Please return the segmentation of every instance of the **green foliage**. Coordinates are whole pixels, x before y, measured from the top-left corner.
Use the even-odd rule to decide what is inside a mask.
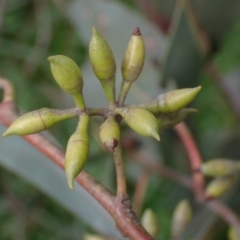
[[[54,201],[27,182],[13,174],[9,173],[4,169],[0,167],[1,180],[0,187],[3,198],[0,199],[0,215],[1,237],[2,240],[6,240],[14,238],[17,234],[17,239],[42,239],[77,240],[86,227],[83,223],[75,218]]]
[[[31,111],[43,107],[52,107],[56,105],[55,99],[61,100],[59,107],[69,104],[68,100],[60,95],[50,73],[49,64],[46,59],[48,55],[66,54],[75,60],[78,65],[84,64],[87,56],[87,49],[82,38],[81,31],[77,35],[77,28],[65,15],[67,8],[56,6],[53,2],[43,1],[40,7],[33,1],[6,1],[3,25],[1,29],[0,50],[0,75],[10,79],[15,87],[16,95],[16,102],[20,109]],[[166,59],[163,77],[165,82],[173,75],[178,85],[189,87],[189,83],[196,87],[197,78],[204,89],[194,103],[194,107],[198,108],[199,112],[187,120],[199,145],[204,158],[219,156],[219,149],[226,148],[226,141],[239,132],[239,127],[234,114],[227,104],[224,98],[204,70],[198,75],[202,68],[203,60],[198,48],[192,43],[196,40],[186,15],[182,15],[182,20],[175,20],[176,33],[169,46],[169,54]],[[61,206],[22,180],[9,173],[4,169],[0,169],[0,189],[4,198],[0,198],[0,219],[1,239],[6,240],[14,238],[16,234],[27,234],[22,239],[61,239],[79,239],[82,232],[88,230],[86,226],[70,214]],[[170,238],[172,215],[174,207],[181,198],[189,196],[188,191],[174,183],[155,175],[151,177],[144,202],[144,207],[153,209],[160,224],[160,230],[159,237],[164,240]],[[86,169],[97,179],[115,192],[115,179],[112,159],[108,153],[104,152],[100,143],[95,121],[90,124],[91,140],[91,150]],[[165,164],[182,172],[189,172],[186,155],[181,143],[173,132],[168,130],[161,133],[162,142],[160,146],[153,142],[155,156],[165,158]],[[222,42],[219,50],[215,56],[215,61],[222,72],[227,72],[239,66],[240,62],[239,38],[240,34],[240,22],[238,21],[230,30]],[[51,129],[55,137],[62,146],[66,146],[67,142],[77,123],[77,119],[72,119],[68,122],[63,122]],[[144,81],[147,85],[139,85],[148,98],[157,89],[151,89],[151,82],[158,78],[150,74]],[[133,1],[119,0],[120,3],[125,3],[136,11],[137,7]],[[120,22],[118,27],[122,32],[127,31]],[[144,97],[137,90],[138,100]],[[133,195],[134,187],[130,187],[128,192]],[[41,36],[46,42],[37,43]],[[140,137],[141,148],[146,147]],[[26,214],[30,220],[24,217],[23,222],[21,216]],[[151,65],[148,61],[144,72]],[[62,2],[65,6],[69,4],[66,0]],[[165,49],[166,45],[162,45],[161,52]],[[240,195],[235,195],[236,203]],[[96,20],[104,20],[108,19],[103,17]],[[128,175],[128,184],[132,176]],[[121,33],[117,37],[121,41]],[[223,240],[225,238],[223,228]],[[217,11],[218,6],[213,9]]]
[[[228,32],[222,42],[220,51],[217,53],[215,58],[216,60],[216,64],[220,67],[221,71],[226,72],[233,70],[235,68],[239,67],[240,63],[240,50],[239,46],[240,38],[240,21],[239,21],[235,23],[235,24]]]

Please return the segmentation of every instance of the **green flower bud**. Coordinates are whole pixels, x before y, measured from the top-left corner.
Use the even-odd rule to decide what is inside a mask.
[[[82,94],[83,84],[83,79],[81,71],[77,64],[71,59],[69,57],[62,55],[57,55],[53,56],[47,57],[50,62],[50,65],[53,76],[56,81],[63,90],[70,94],[74,96],[74,99],[77,105],[80,109],[84,109],[86,107],[85,106]]]
[[[100,81],[103,87],[106,94],[108,100],[111,105],[115,105],[115,84],[116,64],[115,59],[112,51],[109,45],[106,41],[98,32],[94,26],[92,29],[92,37],[90,41],[89,48],[89,54],[93,70],[96,76]]]
[[[134,31],[130,40],[123,59],[122,64],[122,69],[121,67],[122,73],[123,81],[133,82],[137,79],[141,72],[144,64],[145,54],[145,48],[143,40],[141,36],[141,33],[139,28],[137,27]]]
[[[201,169],[202,173],[207,176],[214,177],[222,177],[230,175],[235,173],[238,171],[237,166],[238,162],[232,160],[224,159],[212,159],[214,160],[210,160],[202,164]]]
[[[160,141],[160,137],[158,133],[158,125],[157,121],[155,117],[152,113],[145,109],[138,107],[135,107],[131,108],[118,108],[114,109],[114,111],[122,116],[126,122],[134,131],[143,136],[149,137],[153,137],[157,140]]]
[[[5,137],[11,135],[24,135],[33,134],[47,129],[57,123],[66,119],[71,118],[77,116],[77,112],[67,112],[63,110],[59,110],[46,108],[42,108],[25,114],[20,117],[13,122],[3,135]]]
[[[145,48],[144,43],[141,36],[140,29],[137,27],[134,31],[132,36],[128,44],[122,63],[122,75],[123,79],[119,96],[118,102],[119,106],[122,106],[128,93],[133,82],[137,79],[141,72],[144,64],[145,54]]]
[[[118,124],[116,122],[114,117],[112,116],[111,116],[101,125],[100,130],[100,138],[102,142],[104,145],[108,150],[113,152],[115,148],[118,144],[120,137],[120,128]]]
[[[192,217],[192,212],[191,207],[188,201],[186,199],[179,202],[176,207],[173,214],[172,227],[172,237],[175,238],[179,237],[186,227],[190,221]]]
[[[67,176],[69,188],[73,190],[74,188],[73,184],[74,180],[79,173],[80,173],[84,166],[87,160],[88,154],[89,153],[90,141],[88,133],[89,116],[85,114],[82,114],[76,130],[72,135],[69,140],[67,146],[67,148],[65,158],[65,171]]]
[[[233,227],[231,225],[228,231],[228,240],[239,240],[236,229]]]
[[[183,108],[185,107],[194,100],[197,95],[200,91],[202,86],[198,86],[200,87],[192,88],[179,89],[177,90],[171,91],[167,93],[159,95],[157,99],[149,103],[146,107],[148,110],[154,113],[169,113],[178,111]]]
[[[195,113],[199,110],[192,108],[184,108],[177,112],[165,114],[161,114],[157,115],[158,125],[159,123],[159,128],[169,128],[173,127],[183,121],[184,121],[187,116],[192,113]]]
[[[155,238],[159,230],[158,223],[157,219],[154,213],[151,209],[146,209],[143,214],[141,219],[141,223],[142,225],[153,238]]]
[[[88,234],[90,233],[84,235],[84,240],[106,240],[106,238],[104,238],[98,235],[92,234]]]
[[[227,177],[223,178],[217,178],[211,181],[206,188],[206,194],[207,196],[217,198],[221,196],[228,191],[231,187],[233,183],[233,178]]]

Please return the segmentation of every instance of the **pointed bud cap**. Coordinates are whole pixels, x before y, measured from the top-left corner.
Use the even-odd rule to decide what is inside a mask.
[[[110,80],[114,78],[116,73],[116,64],[114,56],[112,51],[109,45],[105,39],[101,36],[95,27],[93,27],[92,30],[92,37],[90,41],[89,48],[89,54],[93,70],[97,78],[101,81],[106,81]]]
[[[237,166],[239,162],[227,159],[212,159],[214,160],[210,160],[202,164],[201,169],[202,173],[207,176],[214,177],[222,177],[230,175],[235,173],[238,172]]]
[[[199,87],[193,88],[189,88],[174,90],[164,94],[159,95],[157,99],[149,103],[147,107],[151,112],[156,113],[169,113],[178,111],[185,107],[192,102],[200,91],[202,87],[200,85]]]
[[[206,190],[206,195],[210,197],[217,198],[221,196],[227,192],[231,187],[234,181],[233,178],[227,177],[223,177],[225,178],[218,178],[214,179],[207,185]]]
[[[151,209],[146,209],[143,214],[141,219],[141,223],[143,226],[152,237],[154,238],[156,237],[159,230],[159,225],[156,217],[154,213]]]
[[[116,122],[114,118],[115,117],[110,117],[106,120],[105,120],[103,124],[101,125],[99,133],[100,134],[100,138],[105,147],[110,151],[113,152],[116,146],[117,146],[120,139],[120,128],[118,124]]]
[[[186,227],[190,221],[192,217],[192,210],[189,202],[187,201],[189,200],[184,199],[178,203],[175,209],[173,214],[172,225],[172,237],[175,238],[179,237]]]
[[[76,130],[72,135],[69,140],[67,146],[65,158],[65,171],[67,176],[69,188],[73,190],[74,188],[73,184],[74,180],[84,167],[88,157],[90,144],[90,138],[89,140],[88,130],[89,116],[85,114],[81,116]]]
[[[141,72],[143,68],[145,56],[145,48],[143,40],[141,36],[141,33],[139,28],[137,27],[134,31],[132,36],[128,44],[122,63],[122,67],[121,69],[122,73],[123,81],[131,82],[132,83],[137,79]]]
[[[48,57],[48,58],[53,76],[56,81],[62,89],[72,95],[80,94],[82,93],[83,83],[83,79],[81,71],[77,64],[71,59],[69,57],[62,55],[54,55],[56,56],[52,56]]]
[[[41,108],[43,109],[36,110],[25,114],[20,117],[13,122],[3,135],[3,137],[9,136],[12,135],[27,135],[36,133],[47,129],[57,123],[66,119],[76,116],[76,113],[70,113],[63,111],[65,110],[60,110],[45,108]]]
[[[114,111],[122,116],[126,122],[134,131],[143,136],[148,137],[153,137],[157,140],[160,141],[160,137],[158,133],[158,123],[155,117],[152,113],[145,109],[138,107],[135,107],[131,108],[116,108]]]

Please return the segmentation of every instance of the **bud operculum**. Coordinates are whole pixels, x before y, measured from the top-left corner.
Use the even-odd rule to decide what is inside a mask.
[[[100,81],[103,87],[110,105],[114,105],[115,103],[115,84],[116,64],[115,59],[112,51],[109,45],[105,39],[101,36],[95,27],[93,27],[92,30],[92,35],[89,46],[89,55],[93,70],[96,76]]]
[[[114,116],[112,116],[105,120],[105,122],[101,125],[99,135],[100,133],[100,138],[105,147],[110,151],[113,152],[116,147],[117,147],[120,137],[120,128],[118,124],[116,122]]]
[[[197,95],[200,91],[201,90],[201,86],[194,88],[189,88],[174,90],[164,94],[159,95],[157,99],[149,103],[146,107],[148,110],[154,113],[169,113],[178,111],[185,107],[194,100]]]
[[[141,72],[144,64],[145,56],[145,48],[143,40],[141,36],[140,29],[136,28],[134,31],[132,36],[128,44],[122,63],[122,69],[121,67],[122,73],[123,81],[127,81],[132,83],[137,79]]]
[[[69,188],[73,190],[74,186],[73,185],[74,180],[81,171],[86,163],[89,151],[90,143],[88,132],[89,116],[85,114],[82,114],[76,130],[72,135],[69,140],[67,146],[67,148],[65,158],[65,171],[67,176]]]
[[[50,62],[50,65],[53,76],[56,81],[62,89],[73,96],[77,106],[81,109],[85,108],[84,100],[82,95],[83,83],[83,79],[81,71],[77,64],[70,58],[66,56],[62,55],[57,55],[53,56],[47,57]]]
[[[123,104],[129,90],[132,84],[139,76],[142,70],[144,65],[145,55],[145,48],[143,40],[141,36],[140,28],[136,27],[129,42],[123,59],[121,68],[122,76],[123,79],[119,96],[119,98],[118,102],[120,106]]]
[[[74,117],[78,114],[76,112],[72,112],[70,113],[63,110],[59,110],[46,108],[42,108],[25,114],[20,117],[13,122],[3,135],[5,137],[11,135],[27,135],[36,133],[47,129],[57,123],[66,119],[73,117]]]
[[[138,107],[135,107],[131,108],[118,108],[114,109],[114,111],[122,116],[126,122],[134,131],[143,136],[149,137],[153,137],[157,140],[160,141],[160,137],[158,133],[158,125],[157,121],[155,117],[152,113],[145,109]]]

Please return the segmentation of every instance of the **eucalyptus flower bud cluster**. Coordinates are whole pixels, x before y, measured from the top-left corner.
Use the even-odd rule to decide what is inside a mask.
[[[240,173],[239,163],[240,162],[229,159],[213,159],[203,163],[201,167],[201,172],[206,176],[213,177],[214,179],[207,185],[206,190],[206,194],[208,197],[217,198],[221,196],[227,192],[232,186],[233,185],[236,178]]]
[[[202,87],[176,90],[161,95],[155,100],[147,104],[142,104],[134,106],[124,106],[124,102],[132,84],[137,80],[144,66],[145,52],[145,48],[141,33],[139,28],[135,28],[127,47],[121,64],[122,82],[121,88],[117,101],[115,90],[115,84],[117,67],[114,55],[109,44],[93,26],[92,35],[89,46],[89,55],[94,75],[99,79],[108,101],[108,107],[103,109],[90,108],[86,107],[83,94],[83,88],[84,82],[82,73],[77,64],[69,57],[62,55],[57,55],[48,57],[52,74],[56,82],[64,91],[72,96],[76,106],[75,108],[61,110],[46,108],[39,109],[23,115],[17,119],[12,124],[2,136],[7,136],[15,134],[20,135],[34,134],[47,129],[59,122],[74,117],[78,117],[79,121],[75,131],[70,137],[66,148],[65,163],[65,170],[69,187],[73,190],[74,180],[83,169],[87,160],[90,148],[90,140],[88,130],[89,123],[91,115],[99,115],[105,117],[99,129],[99,135],[103,144],[109,151],[114,152],[120,141],[120,123],[123,118],[130,128],[139,134],[146,137],[152,137],[159,141],[159,128],[173,126],[184,120],[188,114],[197,111],[193,109],[185,108],[197,95]]]

